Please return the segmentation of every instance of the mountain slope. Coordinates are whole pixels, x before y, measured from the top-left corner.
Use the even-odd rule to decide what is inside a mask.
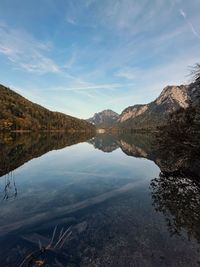
[[[114,125],[117,121],[120,115],[113,111],[108,109],[109,110],[104,110],[98,113],[95,113],[93,117],[88,119],[87,121],[97,126],[98,127],[110,127]]]
[[[50,131],[54,130],[77,131],[89,131],[94,130],[94,126],[84,120],[79,119],[57,112],[53,112],[41,106],[30,101],[8,88],[0,84],[0,130],[17,130]]]
[[[173,86],[169,86],[165,87],[158,98],[154,101],[148,104],[141,105],[137,105],[126,108],[121,114],[118,120],[118,126],[122,128],[141,129],[154,129],[158,127],[166,124],[171,114],[175,112],[180,109],[187,109],[199,96],[199,86],[195,83],[189,85]]]
[[[175,112],[171,114],[170,115],[166,125],[163,125],[165,126],[159,128],[162,136],[166,136],[169,140],[173,138],[185,143],[191,142],[191,140],[195,140],[196,134],[200,132],[200,83],[195,86],[196,91],[195,96],[193,93],[191,103],[186,109],[182,108],[179,109]]]

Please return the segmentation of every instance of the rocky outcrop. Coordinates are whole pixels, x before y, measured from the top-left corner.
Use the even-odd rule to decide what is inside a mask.
[[[136,105],[132,107],[129,107],[123,111],[119,119],[120,122],[122,122],[132,118],[134,118],[142,114],[148,109],[148,105]]]
[[[164,88],[159,97],[155,100],[155,104],[160,105],[166,104],[167,103],[172,105],[169,105],[169,110],[166,110],[167,112],[176,110],[177,107],[187,108],[189,105],[190,98],[188,90],[188,86],[180,85],[182,86],[168,86]],[[170,109],[171,107],[171,111]]]

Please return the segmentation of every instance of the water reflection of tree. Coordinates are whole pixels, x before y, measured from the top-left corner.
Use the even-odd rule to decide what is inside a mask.
[[[91,133],[73,133],[54,132],[50,133],[10,133],[0,134],[0,152],[1,150],[0,158],[0,177],[8,173],[22,165],[28,161],[34,158],[39,157],[46,153],[50,151],[60,149],[81,142],[86,141],[94,135]]]
[[[11,172],[6,175],[5,174],[4,183],[3,196],[3,200],[7,200],[14,199],[17,197],[18,191],[17,193],[17,188],[13,174],[13,172]]]
[[[189,238],[194,237],[199,243],[200,241],[200,182],[199,180],[189,176],[182,173],[164,173],[160,172],[159,178],[156,178],[152,181],[150,186],[152,191],[153,206],[155,207],[156,211],[162,212],[165,216],[169,230],[172,235],[176,234],[181,235],[182,230],[186,231]]]

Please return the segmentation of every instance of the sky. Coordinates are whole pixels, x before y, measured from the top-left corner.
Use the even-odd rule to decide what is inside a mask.
[[[64,0],[0,0],[0,83],[13,89],[27,98],[52,110],[61,112],[81,118],[89,118],[96,112],[106,109],[111,109],[119,113],[128,106],[146,103],[154,100],[166,85],[189,83],[189,67],[200,61],[200,0]]]

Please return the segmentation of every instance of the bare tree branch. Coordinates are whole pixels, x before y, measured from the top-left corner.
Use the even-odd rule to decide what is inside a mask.
[[[195,65],[190,67],[190,75],[194,81],[200,83],[200,63],[196,63]]]

